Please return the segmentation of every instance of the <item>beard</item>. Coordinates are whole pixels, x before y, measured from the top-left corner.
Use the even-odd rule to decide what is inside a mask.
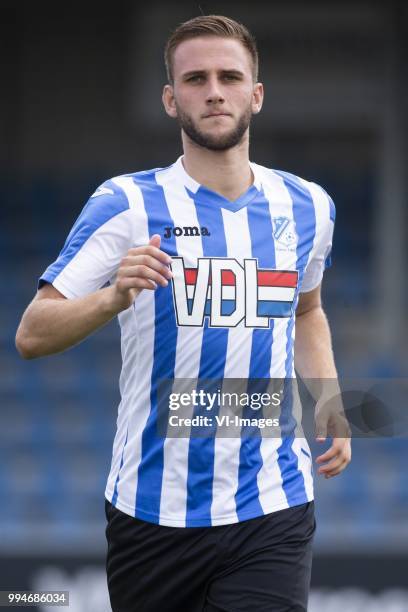
[[[242,141],[243,137],[249,126],[252,116],[252,111],[250,107],[242,114],[234,127],[226,133],[220,136],[215,136],[204,132],[197,127],[190,115],[182,111],[180,107],[176,104],[178,121],[181,128],[192,141],[198,145],[209,150],[216,151],[225,151],[238,145]]]

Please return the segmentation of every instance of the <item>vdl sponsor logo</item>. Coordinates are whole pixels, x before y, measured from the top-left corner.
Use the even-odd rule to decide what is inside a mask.
[[[180,227],[178,226],[171,226],[163,228],[165,229],[163,236],[165,238],[169,238],[173,235],[177,237],[182,236],[209,236],[211,235],[207,227],[187,226]]]
[[[243,265],[234,258],[198,258],[197,268],[186,268],[182,257],[173,257],[171,266],[173,274],[172,282],[175,311],[178,326],[203,326],[206,316],[210,327],[235,327],[243,320],[246,327],[259,328],[269,328],[270,318],[291,317],[298,281],[298,271],[292,270],[258,269],[258,261],[254,258],[244,259]]]

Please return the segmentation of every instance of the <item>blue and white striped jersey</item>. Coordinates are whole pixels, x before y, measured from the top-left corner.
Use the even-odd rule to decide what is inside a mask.
[[[245,194],[232,202],[196,182],[185,172],[181,157],[170,167],[120,176],[104,182],[90,198],[71,231],[57,260],[42,274],[39,283],[50,282],[67,298],[79,298],[113,282],[120,262],[130,248],[147,244],[152,234],[161,234],[161,248],[171,256],[174,277],[166,287],[142,291],[131,307],[119,314],[123,363],[120,381],[121,398],[111,464],[105,495],[119,510],[143,520],[173,527],[208,526],[233,523],[313,500],[313,488],[310,451],[305,438],[292,436],[277,437],[183,438],[159,436],[157,429],[157,390],[160,379],[294,378],[295,310],[300,292],[310,291],[321,282],[324,269],[329,264],[335,212],[333,203],[321,187],[290,174],[251,163],[255,181]]]

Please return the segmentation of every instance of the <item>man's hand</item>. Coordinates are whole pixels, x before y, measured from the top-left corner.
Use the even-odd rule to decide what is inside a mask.
[[[171,262],[171,257],[159,248],[161,240],[160,235],[156,234],[151,237],[148,245],[130,249],[127,254],[122,260],[117,273],[116,282],[112,286],[111,291],[112,307],[115,311],[119,312],[128,308],[143,289],[155,290],[158,285],[167,286],[168,280],[172,278],[172,273],[168,266]]]
[[[332,443],[329,449],[316,458],[316,463],[321,465],[318,469],[318,473],[324,475],[326,479],[339,474],[347,467],[351,460],[351,431],[347,419],[345,415],[341,398],[341,393],[324,402],[321,398],[317,403],[315,412],[316,432],[316,441],[320,443],[325,442],[328,434],[332,439]]]
[[[324,453],[316,458],[316,463],[323,464],[318,469],[318,473],[324,475],[326,479],[340,474],[347,466],[351,460],[351,442],[350,438],[334,438],[331,447]],[[318,441],[325,441],[321,439]]]

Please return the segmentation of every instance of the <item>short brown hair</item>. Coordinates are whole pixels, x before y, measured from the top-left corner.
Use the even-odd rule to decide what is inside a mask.
[[[231,38],[239,40],[249,52],[251,56],[253,64],[253,73],[254,81],[258,80],[258,55],[255,38],[244,25],[228,17],[216,15],[202,15],[180,24],[170,36],[166,43],[164,56],[167,75],[169,82],[173,84],[173,55],[176,48],[180,43],[186,40],[201,36],[215,36]]]

